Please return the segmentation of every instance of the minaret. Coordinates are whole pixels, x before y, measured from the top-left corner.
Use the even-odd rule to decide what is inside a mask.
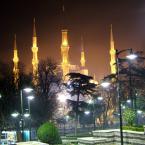
[[[69,73],[69,66],[70,68],[69,59],[68,53],[69,51],[68,36],[68,32],[65,28],[65,30],[62,30],[62,38],[61,49],[62,61],[61,65],[63,72],[63,77],[65,77],[65,75]]]
[[[82,67],[85,67],[86,60],[85,59],[84,44],[83,43],[83,36],[81,40],[82,41],[81,44],[81,58],[80,62]]]
[[[38,61],[39,63],[38,58],[38,52],[37,41],[36,28],[35,23],[35,19],[34,17],[33,31],[32,46],[32,50],[33,56],[32,60],[33,72],[33,84],[36,85],[37,85],[38,81],[37,83],[38,79],[37,81],[38,77]]]
[[[116,60],[116,50],[115,49],[113,35],[112,25],[111,23],[111,27],[110,38],[110,55],[111,59],[110,64],[111,70],[111,74],[116,74],[116,64],[115,66]]]
[[[19,62],[18,53],[16,41],[16,34],[14,37],[14,50],[13,61],[14,65],[13,70],[14,78],[14,82],[16,86],[17,89],[18,87],[18,83],[19,75],[18,62]]]
[[[83,36],[81,39],[81,60],[80,58],[81,68],[80,73],[85,74],[83,75],[88,75],[88,69],[86,69],[86,65],[85,54],[84,49]]]

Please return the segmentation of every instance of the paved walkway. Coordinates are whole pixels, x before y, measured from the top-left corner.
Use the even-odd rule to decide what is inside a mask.
[[[20,142],[16,144],[18,145],[49,145],[47,144],[35,141],[30,141],[28,142]]]

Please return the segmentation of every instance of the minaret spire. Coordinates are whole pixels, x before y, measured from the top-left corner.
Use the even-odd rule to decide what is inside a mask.
[[[110,63],[111,71],[112,74],[116,74],[116,64],[115,66],[116,60],[116,52],[115,48],[113,34],[112,25],[111,23],[110,37],[110,55],[111,59]]]
[[[14,50],[17,50],[17,46],[16,39],[16,33],[14,36]]]
[[[38,81],[38,64],[39,62],[38,57],[38,52],[37,41],[36,28],[35,23],[35,19],[34,17],[33,24],[33,32],[32,45],[32,49],[31,47],[33,55],[32,61],[33,71],[33,84],[36,85],[37,85]]]
[[[80,62],[82,67],[85,67],[85,63],[86,63],[85,57],[84,46],[83,37],[81,37],[81,58]]]
[[[36,28],[35,21],[35,17],[33,20],[33,37],[36,37]]]
[[[14,66],[13,69],[14,78],[14,82],[16,86],[17,89],[18,87],[18,83],[19,75],[18,62],[19,62],[18,53],[16,41],[16,33],[14,36],[14,46],[13,50],[14,48],[13,62]]]

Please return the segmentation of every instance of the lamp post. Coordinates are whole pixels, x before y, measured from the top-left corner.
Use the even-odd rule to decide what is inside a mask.
[[[20,114],[19,112],[13,112],[11,115],[13,119],[14,118],[15,119],[15,128],[17,133],[20,130],[17,128],[17,124],[16,121],[18,121],[20,117],[22,119],[23,117],[28,118],[30,114],[29,113],[25,113],[22,115],[22,114]],[[19,141],[19,138],[18,141]],[[23,134],[22,134],[23,135]],[[23,136],[22,137],[23,137]],[[22,138],[23,139],[23,138]]]
[[[21,105],[21,121],[22,125],[21,123],[22,135],[22,142],[24,139],[24,117],[23,104],[23,91],[27,92],[25,93],[29,93],[34,89],[30,88],[23,88],[25,89],[21,89],[20,91],[20,95],[21,99],[20,97]],[[27,117],[26,115],[25,117]]]
[[[125,49],[120,51],[116,50],[116,66],[117,74],[116,72],[117,78],[116,76],[117,86],[117,95],[119,103],[119,112],[120,126],[120,131],[121,145],[123,145],[123,132],[122,125],[123,127],[122,114],[121,103],[120,88],[120,84],[119,77],[120,73],[119,75],[120,70],[119,63],[119,56],[122,52],[129,51],[130,54],[127,56],[125,57],[128,59],[132,60],[136,58],[138,56],[134,54],[133,53],[133,52],[131,48],[129,49]]]
[[[109,108],[110,98],[111,100],[110,95],[110,87],[111,83],[109,81],[111,80],[107,77],[106,77],[102,80],[101,85],[105,90],[109,89],[109,97],[107,94],[107,102],[105,106],[106,106],[105,109],[105,114],[103,118],[103,122],[102,127],[103,129],[105,127],[106,129],[107,121],[107,113]],[[98,97],[98,100],[102,100],[103,98],[102,97]]]
[[[63,133],[65,137],[66,128],[65,125],[66,124],[65,111],[66,111],[65,108],[66,110],[65,105],[66,105],[67,97],[64,93],[65,92],[60,92],[62,93],[58,93],[58,98],[56,99],[58,99],[61,104],[62,102],[63,111],[62,109],[63,113]]]
[[[95,102],[94,98],[88,101],[88,103],[92,105],[92,110],[93,108],[92,112],[93,118],[93,125],[94,131],[96,129],[96,125],[95,116]],[[91,112],[86,111],[83,113],[87,114],[88,113],[89,114]]]
[[[31,140],[31,102],[34,98],[34,96],[30,96],[26,97],[28,98],[28,108],[30,116],[30,124],[29,128],[30,136],[30,142]]]

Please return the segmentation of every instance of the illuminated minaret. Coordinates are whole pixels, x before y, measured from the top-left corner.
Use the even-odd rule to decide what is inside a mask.
[[[39,63],[38,58],[38,53],[37,40],[36,31],[35,20],[34,18],[33,31],[32,46],[32,50],[33,56],[32,60],[33,72],[33,81],[34,85],[37,85],[38,71],[38,61]]]
[[[80,62],[82,67],[85,67],[86,60],[85,59],[84,44],[83,43],[83,36],[81,40],[82,41],[81,46],[81,58]]]
[[[16,41],[16,34],[14,37],[14,50],[13,61],[14,65],[13,70],[14,78],[14,82],[16,86],[17,89],[18,87],[18,83],[19,75],[18,62],[19,62],[18,53]]]
[[[86,65],[85,54],[84,49],[83,36],[81,39],[81,57],[80,61],[81,65],[81,69],[80,73],[85,74],[83,75],[88,75],[88,69],[86,69]]]
[[[110,39],[110,55],[111,59],[110,64],[111,70],[111,74],[116,74],[116,64],[115,66],[116,60],[116,52],[114,44],[113,34],[112,25],[111,26]]]
[[[63,72],[63,77],[67,74],[69,73],[69,68],[70,66],[69,61],[69,57],[68,53],[69,51],[68,36],[68,31],[66,30],[62,30],[62,38],[61,49],[62,61],[61,65]]]

